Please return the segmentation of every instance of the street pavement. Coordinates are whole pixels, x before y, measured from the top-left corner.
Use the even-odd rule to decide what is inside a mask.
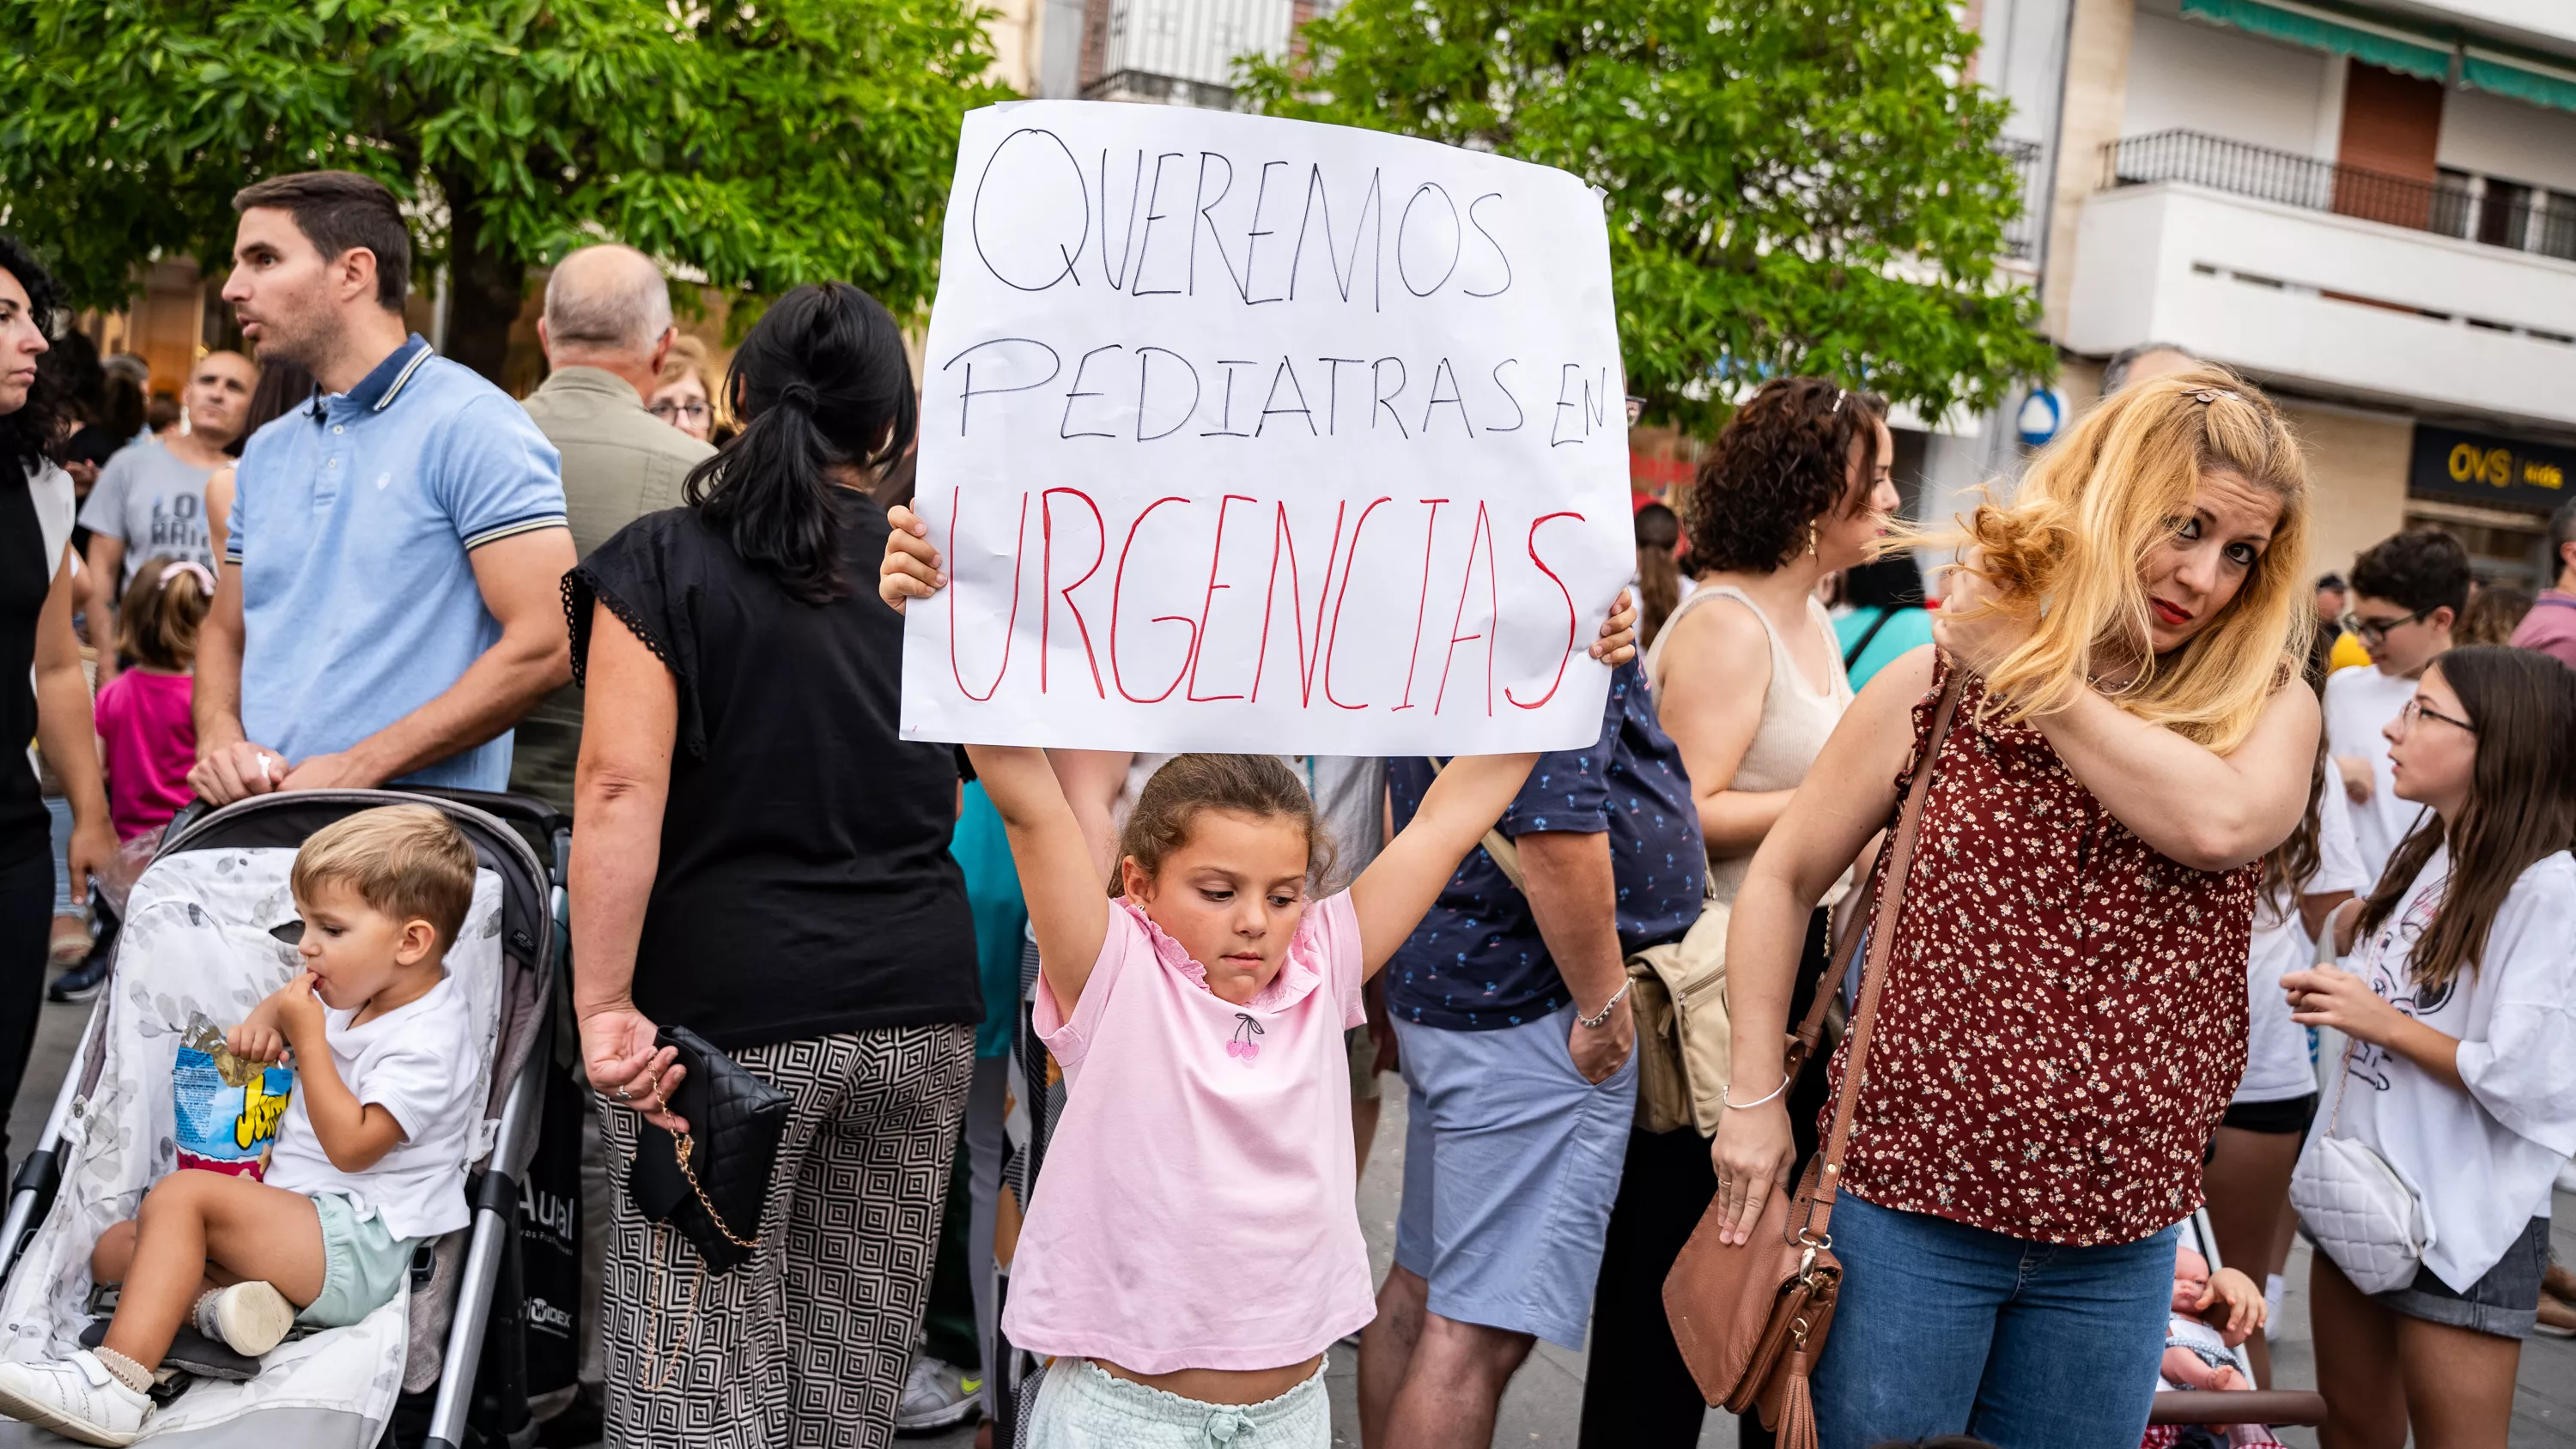
[[[1494,1438],[1495,1447],[1574,1445],[1587,1365],[1582,1355],[1541,1342],[1505,1395]],[[2525,1344],[2510,1442],[2514,1449],[2576,1449],[2576,1341],[2535,1336]],[[84,1005],[47,1004],[28,1073],[9,1115],[9,1138],[13,1155],[22,1155],[34,1145],[73,1057],[89,1008]],[[1375,1271],[1382,1276],[1390,1264],[1402,1172],[1405,1117],[1401,1083],[1389,1075],[1380,1126],[1359,1194],[1359,1208]],[[2294,1249],[2287,1299],[2274,1352],[2281,1387],[2314,1387],[2314,1356],[2307,1309],[2307,1248]],[[1336,1446],[1358,1446],[1355,1364],[1350,1350],[1335,1349],[1327,1369]],[[2576,1263],[2576,1195],[2561,1193],[2554,1217],[2554,1239],[2562,1260]],[[0,1449],[65,1443],[52,1435],[0,1422]],[[1712,1412],[1699,1440],[1701,1449],[1734,1449],[1733,1420]],[[902,1441],[928,1449],[972,1449],[972,1428]],[[2293,1449],[2315,1449],[2312,1430],[2285,1428],[2279,1435]]]

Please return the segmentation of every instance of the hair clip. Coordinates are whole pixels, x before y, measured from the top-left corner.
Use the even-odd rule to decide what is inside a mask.
[[[2188,394],[2191,399],[2204,405],[2218,402],[2223,400],[2232,402],[2241,401],[2236,393],[2219,389],[2201,389]]]
[[[1848,394],[1847,390],[1841,389],[1838,385],[1836,401],[1830,411],[1830,415],[1838,415]]]
[[[173,559],[166,565],[161,576],[161,582],[165,583],[171,574],[185,573],[193,577],[199,584],[202,592],[210,596],[214,593],[216,584],[214,576],[210,570],[193,560]]]

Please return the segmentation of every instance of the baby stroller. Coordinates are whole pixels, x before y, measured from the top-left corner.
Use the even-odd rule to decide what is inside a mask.
[[[569,823],[548,805],[520,797],[460,791],[337,790],[265,795],[211,811],[194,806],[174,820],[130,895],[124,935],[38,1147],[17,1175],[0,1237],[0,1357],[21,1361],[66,1355],[90,1319],[88,1254],[101,1229],[134,1213],[144,1192],[174,1165],[171,1072],[178,1037],[194,1010],[229,1024],[298,971],[296,952],[270,935],[297,915],[287,881],[297,847],[317,829],[366,808],[423,803],[445,812],[474,846],[480,865],[473,903],[446,965],[465,989],[483,1054],[468,1064],[486,1106],[466,1189],[473,1222],[417,1254],[405,1293],[358,1324],[289,1341],[267,1356],[254,1380],[192,1382],[156,1414],[148,1441],[190,1446],[425,1446],[429,1449],[532,1442],[525,1392],[522,1295],[517,1280],[519,1181],[534,1147],[561,938],[558,922]]]

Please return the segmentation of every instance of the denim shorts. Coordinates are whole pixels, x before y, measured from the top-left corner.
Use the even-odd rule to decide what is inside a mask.
[[[1575,1011],[1569,1006],[1536,1021],[1497,1030],[1460,1031],[1396,1022],[1408,1118],[1395,1263],[1428,1282],[1428,1310],[1453,1321],[1530,1334],[1578,1351],[1584,1342],[1610,1212],[1619,1187],[1634,1109],[1637,1066],[1634,1056],[1598,1086],[1585,1080],[1573,1063],[1568,1042]]]
[[[2505,1338],[2524,1339],[2532,1332],[2550,1251],[2550,1218],[2534,1217],[2501,1259],[2464,1292],[2454,1290],[2426,1267],[2421,1267],[2410,1286],[2374,1295],[2375,1299],[2401,1315]]]
[[[1043,1378],[1017,1443],[1024,1449],[1328,1449],[1332,1442],[1331,1413],[1321,1365],[1308,1379],[1264,1403],[1242,1406],[1212,1405],[1111,1375],[1087,1359],[1058,1357]]]
[[[355,1324],[400,1294],[413,1255],[414,1241],[395,1238],[378,1215],[359,1218],[351,1200],[337,1192],[312,1195],[319,1216],[324,1252],[324,1285],[314,1301],[298,1312],[297,1323],[312,1328],[336,1328]]]

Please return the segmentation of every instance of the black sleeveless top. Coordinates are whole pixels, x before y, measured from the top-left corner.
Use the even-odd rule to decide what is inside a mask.
[[[843,499],[840,569],[852,595],[820,606],[799,602],[685,507],[643,516],[606,541],[565,579],[577,679],[585,672],[596,603],[626,625],[671,670],[677,694],[677,729],[657,865],[631,989],[638,1008],[655,1021],[685,1025],[728,1051],[863,1029],[981,1021],[975,936],[961,869],[948,851],[961,783],[956,750],[898,736],[903,622],[872,590],[889,527],[883,509],[855,492]]]
[[[53,560],[47,559],[41,520],[21,459],[0,453],[0,860],[14,861],[30,850],[50,849],[50,827],[30,749],[37,730],[37,706],[31,678],[37,628],[54,574]]]

